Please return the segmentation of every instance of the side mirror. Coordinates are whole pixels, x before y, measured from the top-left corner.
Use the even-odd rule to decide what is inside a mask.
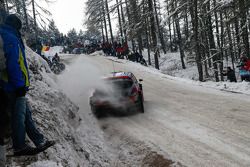
[[[144,81],[142,80],[144,79],[139,79],[140,82]]]

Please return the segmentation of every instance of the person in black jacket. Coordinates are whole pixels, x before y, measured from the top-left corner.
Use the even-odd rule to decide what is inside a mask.
[[[231,70],[231,67],[227,67],[227,70],[222,73],[224,74],[222,75],[227,76],[227,80],[229,80],[231,82],[237,82],[236,75],[235,77],[235,72],[232,68]]]

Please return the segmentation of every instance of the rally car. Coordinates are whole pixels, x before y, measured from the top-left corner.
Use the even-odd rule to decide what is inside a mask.
[[[144,113],[144,107],[143,103],[144,103],[143,91],[141,81],[142,83],[142,79],[137,80],[133,73],[129,72],[113,72],[112,75],[103,79],[106,86],[103,87],[95,90],[90,98],[90,104],[92,112],[98,117],[100,117],[108,113],[127,113],[131,111],[133,112],[138,111]]]

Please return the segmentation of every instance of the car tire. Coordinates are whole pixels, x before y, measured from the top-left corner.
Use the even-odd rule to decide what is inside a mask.
[[[103,114],[99,113],[101,112],[96,112],[95,114],[96,118],[100,118],[104,117]]]
[[[102,116],[99,111],[100,110],[98,110],[93,106],[91,104],[91,110],[95,117],[100,118]]]
[[[141,83],[139,85],[141,93],[140,91],[140,95],[143,102],[144,102],[143,89],[143,87]]]

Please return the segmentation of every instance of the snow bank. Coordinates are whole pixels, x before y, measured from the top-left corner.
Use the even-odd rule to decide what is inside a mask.
[[[197,67],[195,63],[186,63],[186,69],[182,69],[181,65],[180,54],[181,53],[168,53],[166,54],[162,54],[159,60],[161,72],[168,75],[167,77],[178,81],[195,85],[204,86],[202,87],[212,88],[224,91],[228,91],[236,93],[239,93],[250,94],[250,83],[248,82],[241,82],[239,76],[237,75],[239,71],[236,71],[236,75],[238,79],[238,83],[229,82],[229,81],[220,82],[216,82],[210,81],[202,82],[198,81],[198,72]],[[212,73],[212,70],[208,72]]]
[[[95,136],[95,140],[87,135],[99,133],[99,131],[95,132],[98,126],[94,121],[91,127],[79,113],[79,108],[63,93],[57,88],[57,84],[55,83],[56,77],[53,73],[51,73],[48,65],[41,57],[28,48],[27,49],[27,58],[30,69],[31,83],[31,89],[28,94],[27,97],[33,113],[33,117],[39,129],[48,139],[52,139],[56,141],[56,145],[50,148],[44,152],[33,158],[22,157],[20,158],[8,158],[8,166],[48,167],[59,167],[63,166],[72,167],[99,166],[107,166],[109,160],[102,149],[98,144],[102,143],[101,135]],[[81,128],[83,127],[89,127],[87,128]]]
[[[31,165],[26,166],[28,167],[64,167],[59,163],[58,163],[50,161],[39,161],[34,163]]]

